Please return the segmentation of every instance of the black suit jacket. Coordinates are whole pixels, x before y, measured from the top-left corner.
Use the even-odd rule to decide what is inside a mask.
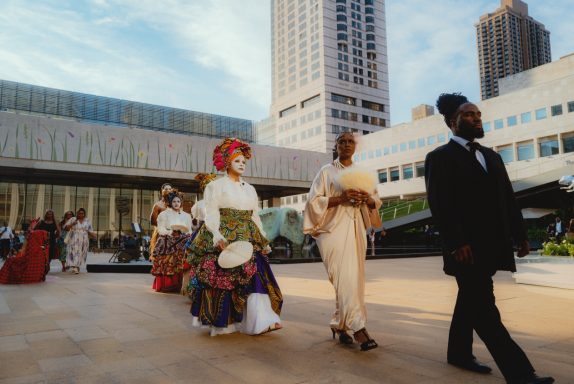
[[[516,271],[514,259],[513,241],[518,242],[525,240],[526,236],[522,214],[517,204],[505,166],[500,156],[490,148],[483,147],[481,151],[485,158],[488,172],[484,170],[474,155],[453,140],[427,154],[425,165],[425,178],[429,204],[434,221],[438,225],[443,244],[444,271],[451,276],[470,268],[477,268],[493,273],[497,270]],[[475,264],[467,266],[455,262],[452,252],[459,247],[466,244],[471,245]]]

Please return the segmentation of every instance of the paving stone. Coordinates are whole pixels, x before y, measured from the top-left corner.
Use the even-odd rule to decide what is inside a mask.
[[[445,360],[448,332],[456,295],[456,282],[442,273],[441,258],[430,257],[417,259],[375,260],[366,262],[368,329],[380,348],[362,353],[357,344],[345,346],[332,339],[328,324],[334,305],[334,290],[327,280],[323,264],[272,265],[285,299],[282,315],[284,329],[261,336],[249,336],[238,334],[210,337],[207,330],[191,327],[188,299],[179,295],[157,294],[151,290],[152,276],[135,274],[83,274],[76,276],[51,272],[46,283],[20,286],[0,286],[0,383],[193,383],[253,383],[269,381],[280,383],[423,383],[428,384],[453,383],[504,384],[498,368],[490,375],[476,375],[448,365]],[[495,292],[504,322],[517,342],[523,347],[540,374],[553,374],[559,383],[573,382],[574,372],[574,291],[516,284],[508,272],[495,275]],[[480,360],[495,366],[483,343],[476,336],[473,351]]]

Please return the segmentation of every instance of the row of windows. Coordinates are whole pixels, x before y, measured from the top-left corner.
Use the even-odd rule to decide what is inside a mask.
[[[299,117],[299,122],[302,126],[304,124],[320,118],[321,116],[321,110],[316,110],[308,113]],[[297,126],[298,122],[297,117],[291,120],[282,124],[279,124],[278,127],[279,132],[282,132],[288,130]]]
[[[497,146],[496,150],[502,158],[505,163],[516,161],[530,160],[536,157],[535,148],[535,144],[533,140],[523,141],[525,142],[516,143],[515,147],[513,144]],[[560,153],[560,145],[558,135],[548,137],[540,138],[537,141],[539,157],[545,157],[555,155]],[[574,152],[574,132],[570,132],[562,135],[562,139],[563,153],[569,153]]]
[[[305,203],[307,200],[308,195],[306,194],[302,194],[300,195],[296,195],[292,196],[284,197],[281,198],[281,204],[284,205],[288,205],[301,203]]]
[[[356,162],[365,161],[369,159],[380,158],[380,157],[406,151],[413,150],[424,147],[428,145],[433,145],[446,142],[447,136],[449,139],[452,135],[451,131],[447,134],[442,133],[440,134],[416,139],[405,142],[371,150],[361,152],[354,155],[354,161]]]
[[[357,105],[357,99],[354,97],[346,96],[338,94],[332,93],[331,96],[331,100],[340,103],[355,106]],[[383,112],[385,111],[384,105],[379,103],[373,102],[366,100],[361,100],[361,104],[362,108],[369,109],[374,111]]]
[[[518,124],[518,115],[507,116],[507,119],[496,119],[491,122],[483,122],[483,128],[486,133],[493,128],[496,130],[504,128],[506,122],[506,127],[511,127]],[[537,120],[543,120],[548,117],[547,113],[548,111],[546,107],[545,107],[534,110],[534,118]],[[520,124],[526,124],[531,122],[533,117],[533,113],[529,111],[520,114]],[[550,107],[551,116],[559,116],[563,114],[563,104],[558,104]],[[568,113],[574,112],[574,101],[569,101],[567,104],[567,109]]]
[[[342,132],[350,132],[357,133],[361,130],[355,128],[345,127],[347,126],[332,125],[331,128],[331,133],[336,134],[338,134]],[[362,130],[362,135],[367,135],[371,133],[371,131],[366,130]]]
[[[496,150],[506,164],[515,161],[529,160],[536,157],[534,139],[514,144],[497,146]],[[379,182],[384,183],[391,181],[406,180],[415,177],[424,177],[424,162],[417,162],[413,168],[413,164],[409,164],[393,167],[389,169],[382,169],[378,171]],[[545,157],[560,154],[560,146],[558,136],[553,136],[541,138],[537,139],[538,147],[539,157]],[[562,135],[562,145],[563,149],[562,153],[569,153],[574,152],[574,132],[570,132]],[[361,153],[360,157],[364,157],[364,153]]]
[[[278,146],[287,146],[292,145],[296,143],[300,140],[301,141],[308,139],[321,134],[322,131],[321,126],[315,126],[317,127],[310,128],[298,134],[294,134],[284,139],[280,139],[278,142]]]
[[[424,166],[424,162],[419,162],[414,165],[410,164],[404,165],[400,167],[393,167],[389,169],[382,169],[378,171],[378,177],[379,183],[384,183],[401,180],[406,180],[411,179],[414,177],[424,177],[425,171]]]
[[[248,120],[203,113],[112,98],[98,96],[0,80],[0,109],[6,109],[50,115],[86,121],[96,122],[121,126],[135,126],[141,128],[215,137],[235,137],[251,142],[255,141],[255,131],[253,122]]]

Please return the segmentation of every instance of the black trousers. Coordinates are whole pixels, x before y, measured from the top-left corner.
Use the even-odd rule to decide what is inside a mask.
[[[0,239],[0,256],[5,259],[9,253],[10,248],[10,244],[11,240],[9,239]]]
[[[492,275],[486,271],[470,270],[455,275],[459,289],[449,334],[448,351],[448,361],[466,361],[474,358],[472,353],[473,329],[477,333],[486,346],[507,381],[526,376],[534,372],[534,368],[521,348],[515,343],[502,323],[500,314],[495,302]]]

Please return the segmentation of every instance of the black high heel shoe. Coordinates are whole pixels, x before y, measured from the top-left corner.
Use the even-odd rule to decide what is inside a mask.
[[[337,333],[339,337],[339,342],[342,344],[353,344],[353,338],[344,331],[333,328],[331,328],[333,338],[334,340]]]
[[[364,327],[358,331],[355,332],[353,336],[354,336],[355,340],[360,343],[360,345],[361,351],[367,351],[378,347],[378,345],[373,338],[372,340]]]

